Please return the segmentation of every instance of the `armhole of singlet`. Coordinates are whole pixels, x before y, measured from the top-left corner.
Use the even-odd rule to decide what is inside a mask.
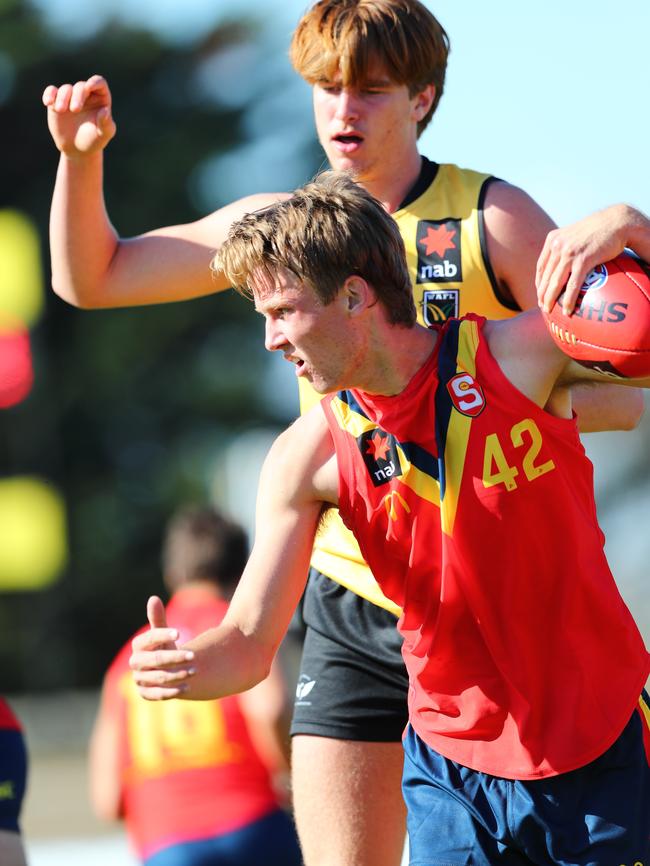
[[[478,225],[480,246],[483,263],[495,297],[500,304],[507,309],[516,312],[521,312],[521,308],[513,299],[506,297],[500,289],[489,258],[484,220],[484,204],[487,191],[490,185],[495,182],[503,182],[498,178],[490,175],[483,183],[480,190],[477,207],[478,213]]]

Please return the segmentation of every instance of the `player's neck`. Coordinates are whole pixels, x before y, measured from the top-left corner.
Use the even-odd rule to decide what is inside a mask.
[[[196,578],[187,581],[178,587],[174,594],[185,592],[188,594],[199,594],[208,595],[228,602],[230,595],[221,590],[213,581],[206,579]]]
[[[422,159],[416,148],[404,154],[401,159],[388,159],[380,166],[374,166],[368,170],[367,175],[359,177],[358,181],[365,189],[379,201],[389,213],[396,212],[421,174]]]
[[[409,328],[392,326],[382,335],[378,335],[369,353],[363,385],[358,389],[370,394],[388,396],[400,394],[431,356],[437,341],[437,333],[419,325]]]

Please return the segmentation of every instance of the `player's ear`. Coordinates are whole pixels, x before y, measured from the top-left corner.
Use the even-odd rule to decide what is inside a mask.
[[[342,288],[342,292],[346,311],[352,315],[357,315],[370,306],[375,302],[375,298],[373,290],[364,278],[358,275],[351,275],[345,281]]]
[[[429,84],[413,97],[413,108],[415,119],[418,123],[427,115],[434,101],[436,94],[436,88],[433,84]]]

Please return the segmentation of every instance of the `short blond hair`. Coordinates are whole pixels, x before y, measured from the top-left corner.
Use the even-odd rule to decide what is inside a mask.
[[[418,0],[319,0],[301,19],[293,35],[290,50],[290,58],[295,70],[310,84],[332,80],[339,72],[344,86],[361,87],[367,82],[374,68],[383,69],[395,84],[406,85],[412,97],[430,84],[435,85],[436,92],[431,108],[418,124],[418,136],[427,127],[443,93],[449,48],[447,33],[430,11]]]
[[[349,275],[359,275],[369,283],[386,310],[388,319],[393,324],[413,326],[417,318],[402,238],[396,223],[377,200],[343,172],[328,171],[296,191],[292,197],[245,216],[232,225],[227,239],[214,258],[212,265],[215,270],[221,270],[234,287],[243,294],[252,296],[255,277],[263,271],[270,275],[283,268],[312,287],[323,305],[331,304]]]

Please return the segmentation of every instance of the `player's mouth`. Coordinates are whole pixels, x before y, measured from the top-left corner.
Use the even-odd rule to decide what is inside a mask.
[[[305,362],[301,359],[295,356],[285,355],[284,358],[295,366],[296,374],[297,378],[305,374],[306,368]]]
[[[344,154],[354,153],[362,144],[364,140],[362,136],[355,132],[351,132],[347,133],[342,133],[332,136],[331,140],[335,148],[340,152]]]

